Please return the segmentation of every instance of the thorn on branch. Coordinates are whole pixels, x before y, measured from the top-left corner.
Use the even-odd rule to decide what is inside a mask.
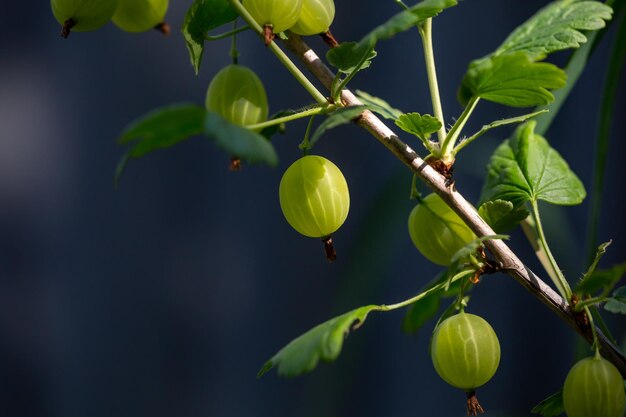
[[[453,163],[448,164],[440,159],[430,158],[426,160],[427,164],[439,173],[445,178],[445,183],[446,187],[453,188],[455,183],[453,177],[453,173],[454,167]]]

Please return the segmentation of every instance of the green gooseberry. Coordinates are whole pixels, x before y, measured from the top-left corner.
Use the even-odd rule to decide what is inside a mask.
[[[211,81],[207,90],[205,103],[206,109],[217,113],[232,123],[243,126],[255,124],[268,120],[268,102],[264,86],[258,76],[250,69],[242,65],[232,64],[220,70]]]
[[[63,26],[61,35],[67,39],[71,31],[76,31],[80,32],[96,30],[106,24],[112,17],[116,9],[117,4],[117,0],[51,0],[51,6],[53,14],[58,22]]]
[[[335,13],[334,0],[303,0],[302,9],[300,17],[296,24],[292,26],[290,30],[297,34],[307,36],[327,32],[334,19]]]
[[[164,18],[168,8],[169,0],[118,0],[118,4],[112,19],[113,23],[121,29],[125,31],[134,33],[147,31],[158,27],[164,23]]]

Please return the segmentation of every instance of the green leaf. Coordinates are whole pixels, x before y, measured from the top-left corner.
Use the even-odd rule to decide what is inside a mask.
[[[500,199],[510,201],[516,207],[527,201],[543,200],[553,204],[562,205],[574,205],[582,202],[586,194],[583,184],[571,170],[565,160],[548,143],[543,137],[534,133],[535,121],[530,121],[518,128],[513,137],[498,147],[492,156],[488,165],[488,173],[481,200],[482,202]]]
[[[212,112],[207,112],[204,120],[203,131],[204,135],[213,140],[219,147],[230,155],[241,159],[249,163],[259,163],[271,166],[276,166],[278,162],[278,158],[273,146],[269,141],[260,134],[240,126],[235,125],[229,122],[217,114]]]
[[[487,201],[480,206],[478,211],[481,217],[498,233],[509,231],[513,229],[528,216],[529,212],[522,206],[515,208],[513,204],[509,201],[499,199],[494,201]]]
[[[360,327],[366,319],[369,313],[381,307],[374,305],[369,305],[354,310],[325,322],[315,327],[292,341],[267,361],[256,376],[261,377],[275,366],[279,375],[287,377],[291,377],[312,371],[317,365],[319,361],[330,362],[335,360],[341,352],[344,340],[350,332]]]
[[[497,103],[513,107],[528,107],[547,104],[554,100],[554,96],[549,90],[561,88],[566,85],[566,76],[565,72],[552,64],[535,62],[524,52],[511,53],[513,54],[500,55],[472,62],[463,80],[458,93],[459,102],[466,106],[472,98],[480,98]]]
[[[555,417],[561,415],[564,411],[563,399],[562,390],[545,399],[535,406],[531,411],[534,414],[539,414],[545,417]]]
[[[604,306],[605,310],[613,313],[626,314],[626,285],[615,290],[608,302]]]
[[[598,291],[602,290],[604,294],[608,294],[619,281],[623,278],[626,273],[626,262],[615,265],[609,269],[597,270],[588,275],[586,274],[576,286],[574,292],[582,296],[588,294],[592,294],[592,295]]]
[[[383,24],[377,27],[364,37],[358,43],[352,42],[348,42],[342,43],[339,47],[329,50],[326,56],[329,63],[339,69],[340,71],[348,74],[368,67],[372,58],[376,55],[374,49],[379,40],[386,40],[391,38],[398,33],[408,30],[429,18],[436,16],[445,9],[453,6],[457,4],[456,0],[425,0],[412,7],[395,15]],[[366,55],[374,53],[374,55],[369,57]],[[359,66],[362,61],[364,64]]]
[[[429,141],[430,136],[441,128],[441,122],[433,116],[426,114],[422,116],[417,112],[404,114],[399,116],[395,123],[401,129],[418,137],[425,143]]]
[[[360,101],[365,105],[367,109],[378,114],[383,117],[387,119],[394,120],[404,113],[403,112],[393,107],[388,103],[384,100],[377,97],[371,95],[361,90],[356,90],[356,94]]]
[[[390,39],[399,33],[408,30],[430,18],[435,17],[444,10],[457,4],[457,0],[424,0],[419,3],[395,15],[386,22],[374,29],[359,42],[359,46],[368,46],[373,48],[378,41]]]
[[[262,136],[269,140],[276,134],[279,133],[284,134],[286,131],[286,123],[281,123],[279,124],[272,125],[263,129],[259,132]],[[269,117],[268,121],[282,117],[292,115],[298,113],[298,111],[291,109],[288,109],[277,112]]]
[[[528,53],[533,60],[542,60],[547,54],[566,49],[577,48],[588,40],[580,30],[591,31],[605,27],[605,21],[611,19],[613,11],[609,6],[597,1],[586,1],[564,0],[551,3],[542,9],[511,33],[494,54],[497,55],[520,51]]]
[[[365,110],[365,106],[351,106],[347,107],[341,108],[329,114],[327,118],[320,124],[311,137],[309,141],[309,149],[311,149],[324,133],[328,130],[344,124],[350,123],[354,119],[360,115]]]
[[[191,61],[196,74],[198,74],[204,49],[205,36],[207,32],[234,20],[239,16],[228,0],[195,0],[193,4],[187,11],[182,28],[182,32],[190,55]]]
[[[372,59],[376,57],[377,53],[371,48],[360,48],[356,42],[343,42],[337,47],[329,50],[326,55],[328,62],[335,67],[337,67],[340,72],[348,74],[368,68],[371,64]]]
[[[138,158],[155,150],[170,147],[181,141],[202,133],[202,127],[205,110],[195,105],[186,103],[172,105],[156,109],[138,118],[125,128],[118,140],[121,145],[135,142],[134,146],[122,157],[117,167],[114,181],[117,184],[130,158]]]

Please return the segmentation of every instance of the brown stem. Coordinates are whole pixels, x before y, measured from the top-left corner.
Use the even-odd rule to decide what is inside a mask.
[[[320,34],[320,35],[325,43],[331,48],[335,48],[339,46],[339,42],[335,39],[329,28],[326,32]]]
[[[333,236],[327,236],[329,237],[322,238],[323,244],[324,242],[324,247],[327,260],[331,262],[335,261],[337,257],[336,252],[334,248],[332,237]]]
[[[484,410],[478,401],[476,394],[474,390],[473,390],[466,393],[467,395],[467,415],[470,416],[470,415],[475,416],[479,414],[477,413],[484,413]]]
[[[76,24],[76,22],[71,17],[64,22],[60,35],[64,38],[66,39],[69,37],[71,30]]]
[[[170,25],[166,22],[165,21],[160,23],[155,26],[155,29],[160,32],[165,36],[167,36],[170,34],[171,30]]]
[[[474,206],[470,203],[453,187],[448,186],[447,179],[424,161],[383,122],[371,112],[365,110],[357,123],[371,134],[408,167],[450,206],[472,230],[478,237],[496,234],[493,230],[480,216]],[[593,338],[591,327],[580,324],[573,313],[567,300],[565,300],[528,268],[502,240],[487,240],[485,244],[505,273],[513,277],[538,299],[592,344]],[[317,54],[298,37],[292,36],[284,43],[298,57],[311,72],[329,90],[335,75],[321,60]],[[596,327],[601,354],[618,368],[623,377],[626,378],[626,359],[620,350]],[[363,105],[350,90],[344,89],[341,98],[347,106]]]

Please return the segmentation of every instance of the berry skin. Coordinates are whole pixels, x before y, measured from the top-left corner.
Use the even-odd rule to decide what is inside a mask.
[[[307,36],[327,32],[334,19],[335,13],[334,0],[303,0],[301,15],[297,22],[290,30],[297,34]]]
[[[259,77],[251,70],[245,66],[233,64],[224,68],[217,73],[210,83],[207,91],[205,103],[206,109],[217,113],[232,123],[243,126],[264,122],[268,116],[268,104],[265,89]]]
[[[483,385],[491,379],[497,370],[500,359],[500,347],[498,339],[493,329],[485,319],[475,315],[462,312],[446,319],[438,326],[433,336],[431,344],[431,356],[435,369],[441,378],[454,387],[470,392]]]
[[[260,26],[271,26],[273,33],[280,33],[292,27],[298,20],[300,16],[302,5],[302,0],[243,0],[243,6]]]
[[[621,375],[615,366],[604,358],[598,356],[583,359],[576,363],[569,372],[564,383],[563,394],[564,407],[568,417],[623,417],[625,408],[626,398],[624,390],[624,385]]]
[[[164,18],[168,8],[168,0],[118,0],[118,6],[112,18],[114,24],[124,31],[136,33],[150,30],[155,28],[164,21]]]
[[[297,231],[306,236],[314,238],[324,238],[329,236],[333,233],[344,223],[349,211],[350,200],[348,188],[345,178],[337,166],[327,159],[320,156],[309,155],[299,159],[288,168],[282,177],[279,188],[279,196],[281,209],[288,223]]]
[[[408,221],[409,233],[414,244],[421,253],[433,263],[446,266],[450,264],[453,255],[467,244],[477,238],[474,234],[455,212],[450,209],[440,197],[434,193],[425,197],[411,212]]]
[[[71,30],[80,32],[96,30],[104,25],[110,20],[114,13],[117,5],[117,0],[51,0],[51,6],[53,14],[58,22],[63,25],[62,36],[67,38]]]

